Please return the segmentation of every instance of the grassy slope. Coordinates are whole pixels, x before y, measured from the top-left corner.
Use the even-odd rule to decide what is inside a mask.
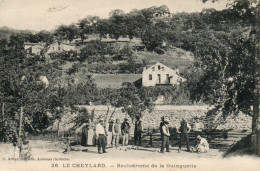
[[[136,56],[138,57],[137,61],[140,62],[146,61],[148,67],[153,64],[154,64],[159,61],[160,62],[172,68],[179,68],[182,73],[188,66],[192,64],[193,59],[193,55],[191,53],[178,48],[168,48],[166,54],[161,55],[154,52],[140,51],[142,52],[135,52]],[[78,82],[85,82],[87,79],[87,75],[91,75],[95,73],[92,73],[88,73],[87,69],[93,67],[97,67],[98,64],[89,64],[86,62],[81,63],[83,64],[79,64],[79,70],[72,74],[68,74],[68,72],[73,65],[74,64],[80,62],[72,62],[66,61],[61,64],[59,64],[60,72],[62,72],[62,76],[58,78],[64,82],[68,82],[68,79],[75,79],[77,83]],[[119,64],[116,61],[112,63],[114,64],[102,64],[109,66]],[[96,73],[94,74],[97,75],[104,75],[101,73]],[[125,61],[120,61],[120,63],[123,62],[127,62]],[[105,76],[104,79],[108,79]],[[51,63],[55,61],[50,61]]]

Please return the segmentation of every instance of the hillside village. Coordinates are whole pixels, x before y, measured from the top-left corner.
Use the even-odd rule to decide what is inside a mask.
[[[125,82],[130,82],[135,83],[142,82],[141,86],[169,85],[178,85],[181,77],[179,75],[179,70],[177,65],[170,66],[174,68],[172,69],[159,62],[156,62],[155,58],[154,60],[149,62],[150,64],[146,65],[139,61],[139,62],[143,67],[143,71],[139,74],[135,74],[135,79],[130,77],[134,76],[131,74],[125,78],[126,74],[116,73],[112,75],[104,74],[108,78],[112,76],[113,78],[105,80],[104,79],[100,80],[100,76],[102,79],[102,73],[94,73],[93,77],[98,87],[107,88],[119,88]],[[24,42],[24,49],[26,53],[27,58],[33,58],[38,55],[44,58],[48,61],[52,61],[54,59],[55,55],[65,53],[71,55],[74,53],[80,54],[82,49],[87,46],[93,41],[98,41],[100,38],[98,36],[88,39],[84,40],[83,42],[77,39],[72,40],[69,44],[69,41],[55,42],[47,46],[43,43],[36,43]],[[128,38],[120,38],[117,40],[109,38],[102,38],[100,41],[111,46],[119,46],[120,48],[129,47],[136,53],[145,51],[145,47],[142,43],[140,39],[135,38],[131,40]],[[177,56],[177,54],[169,55],[168,56],[173,59],[176,59],[180,61],[185,60],[183,61],[191,62],[192,59],[184,58],[189,55],[187,52],[182,52],[182,56]],[[112,63],[109,63],[109,65],[113,65],[119,62],[124,63],[128,62],[124,59],[119,60],[117,59],[113,59],[112,55]],[[149,67],[153,69],[146,69],[147,65],[151,65],[155,62],[154,66]],[[166,62],[167,58],[163,60],[163,56],[158,59],[162,59],[162,62]],[[107,58],[111,57],[110,55],[106,55]],[[152,79],[154,83],[149,83]],[[153,74],[154,79],[150,78]],[[110,80],[118,80],[115,82]],[[66,68],[67,71],[71,68]],[[112,84],[118,84],[116,86]],[[150,71],[155,71],[153,73]],[[106,85],[105,87],[101,85]],[[154,77],[158,77],[157,79]],[[182,67],[182,65],[179,66]]]
[[[162,118],[169,119],[171,138],[177,141],[178,129],[182,121],[188,120],[193,128],[195,121],[205,124],[204,135],[210,142],[211,147],[217,148],[221,145],[232,148],[234,143],[241,140],[246,150],[257,152],[254,145],[250,146],[249,139],[255,146],[259,125],[259,100],[257,83],[259,74],[257,69],[259,62],[255,57],[256,29],[255,24],[252,20],[255,16],[255,7],[248,3],[242,4],[242,11],[237,0],[230,9],[217,10],[212,8],[190,13],[185,12],[171,13],[166,5],[132,10],[128,12],[118,9],[110,11],[108,19],[97,16],[87,16],[67,25],[61,24],[53,30],[45,31],[16,30],[6,27],[0,28],[0,99],[2,107],[2,114],[0,118],[0,141],[10,142],[16,145],[21,140],[22,132],[29,133],[31,137],[42,137],[47,136],[66,139],[68,147],[70,146],[70,137],[74,138],[84,133],[84,129],[79,130],[91,122],[105,121],[107,124],[111,119],[128,120],[132,127],[128,136],[133,135],[135,122],[139,117],[144,124],[148,143],[148,137],[153,141],[153,134],[158,137],[154,139],[158,144]],[[236,130],[231,135],[227,140],[228,132]],[[196,135],[192,133],[192,142]]]

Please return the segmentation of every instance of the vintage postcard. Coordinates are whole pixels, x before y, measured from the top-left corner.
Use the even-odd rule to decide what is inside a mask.
[[[254,0],[0,0],[0,162],[0,171],[21,170],[143,170],[214,170],[259,170],[260,166],[259,70],[259,0]]]

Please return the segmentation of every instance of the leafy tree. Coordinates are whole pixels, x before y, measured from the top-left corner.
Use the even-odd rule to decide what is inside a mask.
[[[137,11],[135,12],[131,12],[133,13],[126,14],[126,34],[130,37],[128,38],[133,39],[135,37],[141,37],[146,27],[152,24],[152,22],[151,21],[146,19],[140,12],[141,11]]]
[[[5,55],[5,51],[7,47],[8,44],[7,39],[3,38],[4,39],[0,39],[0,57],[3,57]]]
[[[82,61],[86,60],[90,63],[101,61],[105,61],[105,59],[104,55],[110,54],[108,53],[110,52],[109,49],[111,47],[106,46],[108,45],[100,41],[93,41],[89,43],[88,46],[87,46],[82,49],[81,48],[80,59]]]
[[[109,15],[110,17],[121,16],[125,14],[126,13],[122,10],[120,9],[116,9],[111,11],[110,11]]]
[[[45,45],[50,45],[53,41],[53,34],[47,31],[41,31],[36,34],[38,38],[38,42],[44,42],[47,44]]]
[[[83,19],[78,22],[79,29],[79,33],[82,40],[83,42],[86,39],[88,34],[91,34],[96,32],[97,30],[97,24],[99,20],[100,20],[98,16],[87,16],[87,17]]]
[[[72,24],[68,26],[64,25],[60,25],[55,31],[55,32],[54,36],[55,34],[58,38],[59,39],[61,40],[65,39],[70,41],[70,42],[74,39],[79,35],[77,26],[73,24]]]
[[[127,19],[125,14],[120,12],[116,12],[112,14],[109,19],[110,19],[110,23],[109,27],[110,27],[109,31],[109,35],[110,37],[115,39],[118,40],[120,36],[124,36],[123,37],[127,35],[127,27],[126,23],[127,23],[126,19]]]
[[[97,31],[98,31],[100,35],[100,39],[105,38],[106,38],[107,34],[109,34],[110,28],[110,24],[111,24],[110,20],[106,19],[101,19],[103,20],[99,20],[97,23]]]
[[[146,47],[148,51],[153,51],[157,48],[160,48],[162,45],[163,41],[163,37],[161,33],[159,28],[158,27],[154,27],[150,26],[151,27],[146,28],[145,33],[141,36],[142,42]]]
[[[235,0],[230,6],[230,12],[233,12],[235,17],[246,23],[248,27],[243,30],[232,33],[224,42],[219,41],[219,48],[207,46],[197,53],[199,59],[196,63],[203,71],[200,79],[194,86],[194,96],[196,100],[202,99],[208,102],[209,104],[214,105],[214,112],[210,112],[210,114],[215,114],[219,111],[222,112],[223,117],[225,118],[231,114],[237,114],[241,112],[252,116],[252,142],[254,150],[257,152],[257,136],[259,129],[259,70],[260,62],[257,56],[258,50],[257,42],[259,39],[258,33],[260,28],[256,27],[256,22],[251,19],[256,17],[256,11],[259,6],[259,3],[252,1],[245,1]],[[245,34],[245,30],[250,33],[251,34]],[[198,90],[203,87],[203,91]]]

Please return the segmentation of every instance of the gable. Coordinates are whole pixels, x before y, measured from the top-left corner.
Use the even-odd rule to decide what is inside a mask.
[[[176,71],[159,62],[157,62],[157,63],[148,68],[146,71],[150,72],[151,70],[151,72],[154,71],[158,71],[162,72],[163,71],[172,72],[176,72]]]

